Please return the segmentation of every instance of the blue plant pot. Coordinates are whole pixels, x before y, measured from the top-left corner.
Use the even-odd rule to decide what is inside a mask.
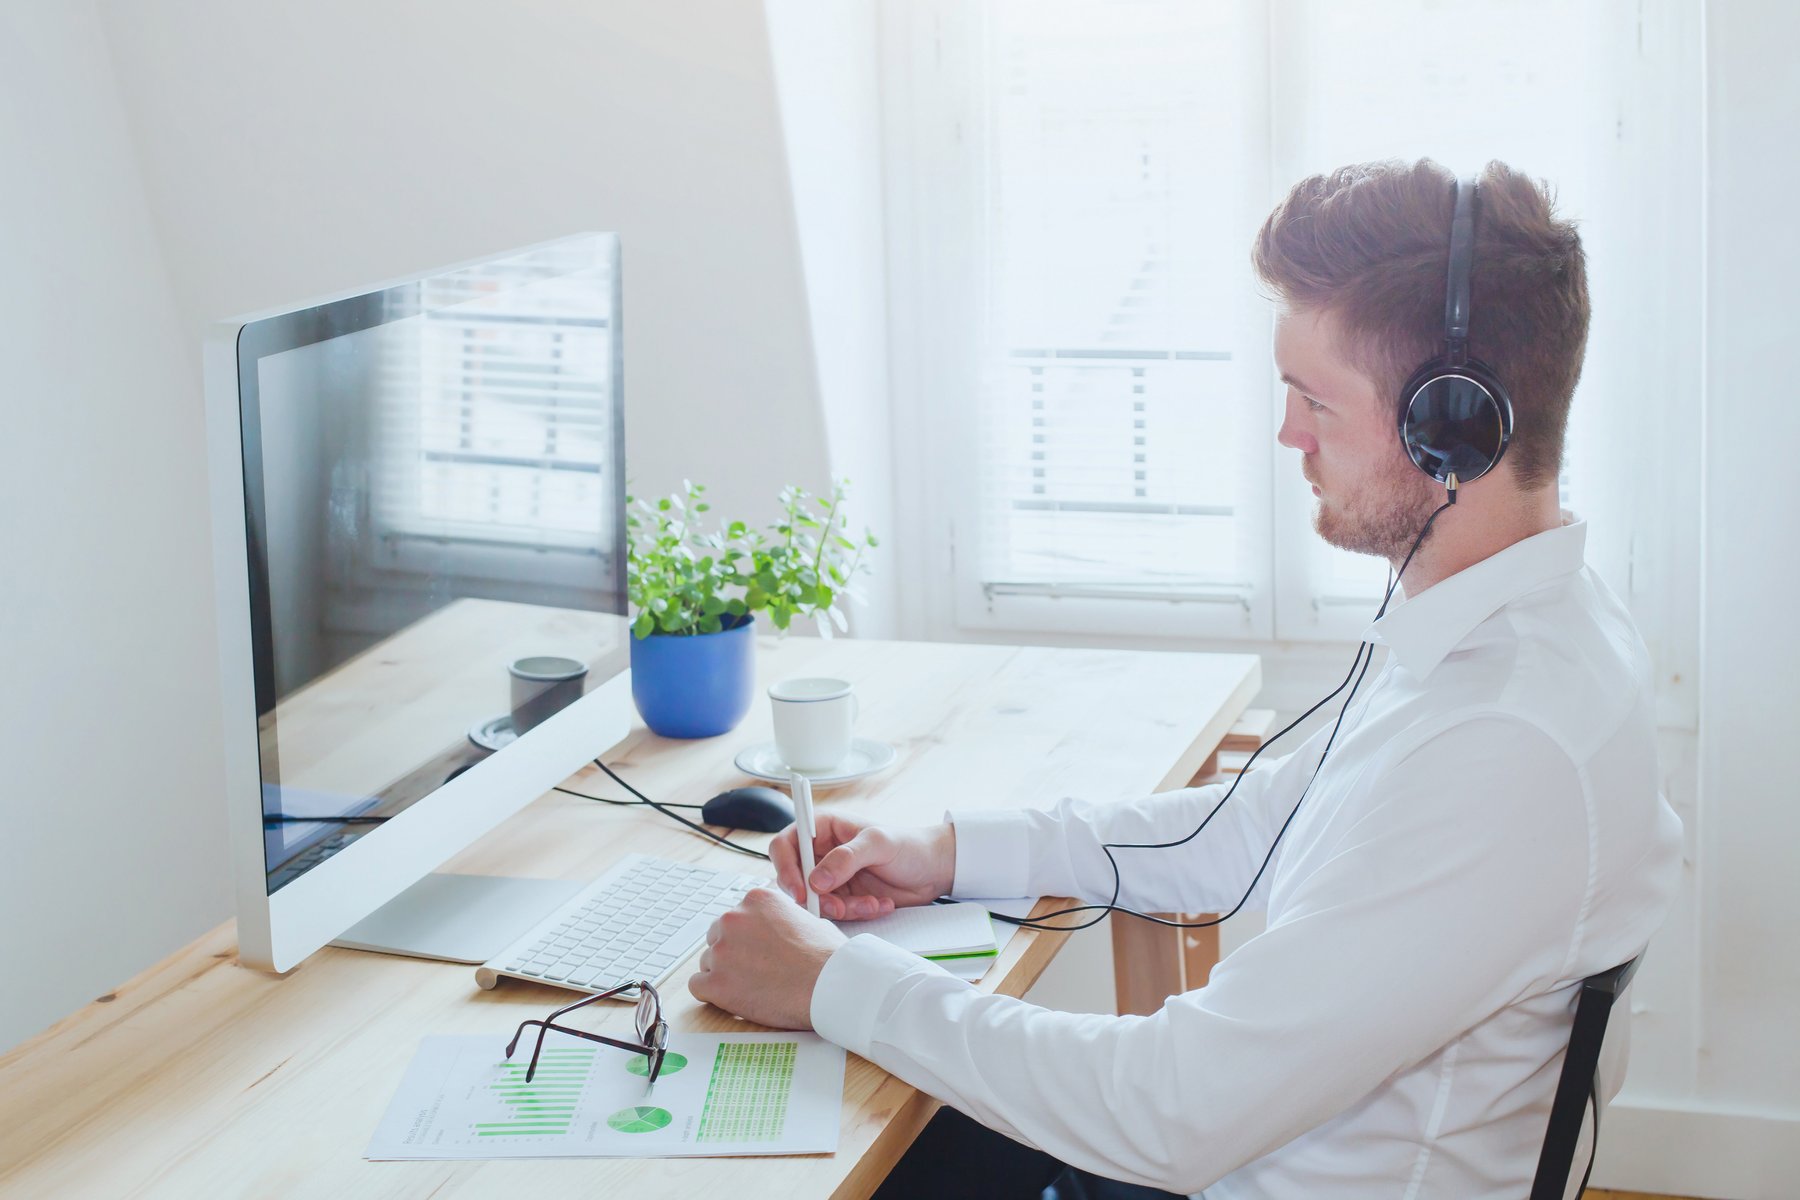
[[[742,722],[754,699],[754,619],[746,615],[735,625],[712,634],[688,635],[652,634],[645,638],[631,638],[632,695],[638,711],[651,731],[669,738],[704,738],[725,734]]]

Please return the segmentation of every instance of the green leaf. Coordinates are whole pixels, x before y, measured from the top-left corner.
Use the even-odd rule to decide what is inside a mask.
[[[722,625],[720,619],[716,616],[707,616],[700,621],[697,627],[700,634],[708,634],[720,632]]]
[[[654,617],[649,611],[642,611],[634,622],[632,628],[633,635],[639,639],[644,639],[650,635],[654,627]]]
[[[792,615],[790,610],[783,608],[771,610],[771,618],[778,629],[784,631],[788,628]]]

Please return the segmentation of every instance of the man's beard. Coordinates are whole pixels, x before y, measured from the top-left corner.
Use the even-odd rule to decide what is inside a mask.
[[[1329,506],[1322,499],[1314,512],[1313,525],[1320,537],[1332,546],[1352,552],[1377,556],[1395,564],[1411,550],[1439,500],[1434,486],[1407,463],[1368,482],[1356,493]]]

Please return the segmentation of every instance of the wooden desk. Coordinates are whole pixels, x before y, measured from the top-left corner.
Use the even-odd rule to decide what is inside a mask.
[[[569,992],[516,982],[482,993],[470,967],[326,948],[283,979],[237,966],[233,925],[228,922],[0,1059],[0,1194],[9,1197],[459,1197],[673,1196],[866,1197],[934,1112],[938,1103],[854,1055],[848,1065],[840,1145],[836,1155],[784,1158],[371,1163],[360,1157],[423,1033],[510,1033],[517,1023],[566,1001]],[[1261,684],[1255,657],[787,638],[758,646],[761,681],[824,672],[854,680],[863,703],[858,733],[895,742],[901,761],[886,773],[821,796],[822,804],[894,824],[936,822],[946,808],[1046,807],[1066,795],[1114,799],[1182,786],[1195,775]],[[628,849],[755,872],[763,865],[706,844],[647,809],[614,808],[554,793],[537,800],[446,866],[451,870],[590,879]],[[657,798],[697,801],[744,781],[731,765],[738,748],[770,735],[765,703],[731,736],[690,743],[658,739],[640,727],[608,759],[641,790]],[[1018,996],[1035,980],[1068,935],[1021,931],[980,987]],[[682,1030],[724,1030],[736,1021],[694,1002],[679,981],[664,990],[676,1046]],[[617,791],[592,768],[568,785],[605,796]],[[610,1005],[594,1028],[625,1028],[630,1009]]]

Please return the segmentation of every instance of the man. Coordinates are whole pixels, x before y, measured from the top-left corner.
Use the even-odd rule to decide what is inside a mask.
[[[1496,162],[1478,179],[1469,353],[1494,369],[1512,395],[1514,434],[1497,467],[1461,487],[1404,570],[1395,604],[1364,636],[1388,651],[1386,663],[1355,698],[1317,778],[1329,726],[1281,760],[1255,766],[1205,831],[1176,848],[1119,851],[1125,905],[1141,911],[1222,911],[1248,891],[1268,927],[1220,963],[1207,986],[1171,999],[1152,1017],[1061,1014],[980,991],[873,937],[848,938],[772,891],[757,892],[715,924],[690,985],[695,996],[768,1025],[815,1029],[1044,1157],[1061,1196],[1123,1194],[1105,1180],[1222,1200],[1342,1197],[1522,1197],[1529,1189],[1580,979],[1640,954],[1660,919],[1678,872],[1679,822],[1658,794],[1647,654],[1623,607],[1583,564],[1584,524],[1558,510],[1557,481],[1567,412],[1584,351],[1589,311],[1581,243],[1540,186]],[[1351,167],[1300,182],[1259,232],[1254,265],[1280,302],[1274,356],[1288,387],[1280,443],[1297,451],[1318,500],[1314,527],[1331,544],[1401,563],[1447,492],[1410,461],[1395,430],[1403,381],[1443,349],[1446,265],[1455,180],[1430,160]],[[955,815],[928,829],[880,829],[825,815],[816,870],[802,881],[791,829],[775,845],[779,883],[794,898],[813,888],[827,917],[864,918],[941,895],[1065,895],[1105,901],[1113,885],[1101,843],[1172,841],[1192,832],[1220,797],[1217,785],[1107,806],[1066,800],[1049,812]],[[1034,1196],[1047,1180],[1020,1158],[1017,1194]],[[915,1182],[926,1167],[914,1154],[901,1167]],[[1251,884],[1289,814],[1269,869]]]

